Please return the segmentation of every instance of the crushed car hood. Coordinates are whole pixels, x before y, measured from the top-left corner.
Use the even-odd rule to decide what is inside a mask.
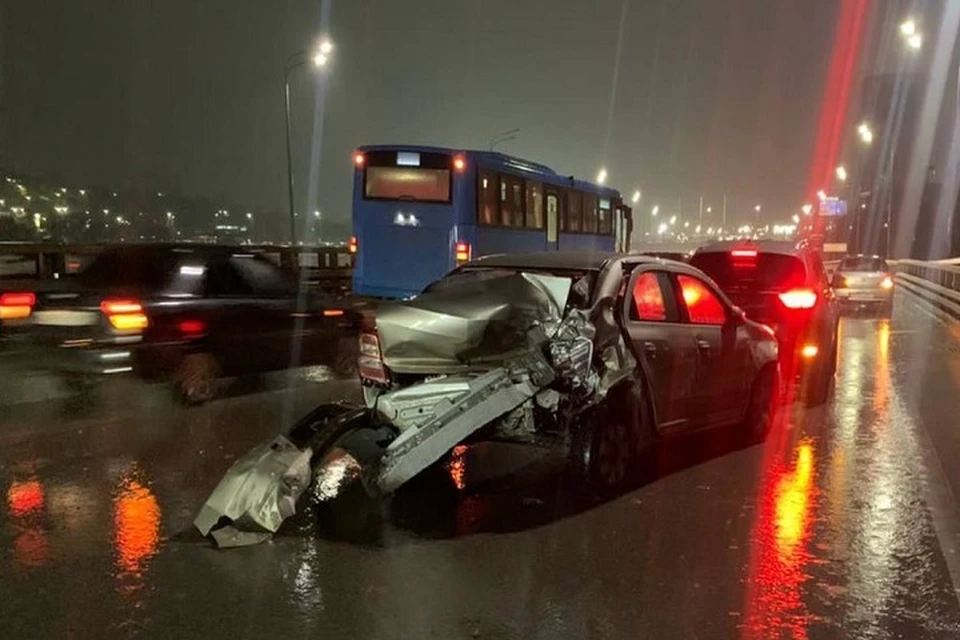
[[[527,273],[516,273],[465,283],[461,286],[425,293],[411,300],[381,307],[377,315],[377,327],[384,364],[397,373],[453,373],[489,366],[543,343],[557,329],[572,285],[570,278]]]

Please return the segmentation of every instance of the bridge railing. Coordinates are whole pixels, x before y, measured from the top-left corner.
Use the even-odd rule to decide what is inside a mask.
[[[893,263],[896,274],[897,284],[905,290],[919,297],[934,306],[960,319],[960,264],[954,260],[933,262],[913,260],[900,260]]]

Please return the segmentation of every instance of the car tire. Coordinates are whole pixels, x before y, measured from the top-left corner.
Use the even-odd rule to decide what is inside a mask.
[[[765,441],[775,420],[779,401],[779,378],[775,366],[769,365],[760,370],[752,385],[745,421],[751,441],[757,443]]]
[[[634,430],[628,422],[626,411],[611,411],[609,400],[582,415],[581,423],[575,432],[571,445],[571,465],[581,484],[594,493],[604,496],[610,496],[625,488],[633,475],[637,447]]]
[[[99,376],[95,376],[79,373],[69,373],[61,375],[61,382],[68,392],[79,395],[85,399],[91,398],[103,381]]]
[[[193,406],[203,404],[211,400],[216,396],[218,380],[220,376],[220,367],[215,357],[211,353],[202,352],[188,354],[184,356],[174,375],[173,386],[175,395],[180,402],[188,406]]]
[[[357,338],[343,338],[339,342],[332,366],[333,373],[339,377],[353,377],[357,375],[357,361],[359,353],[359,347]]]

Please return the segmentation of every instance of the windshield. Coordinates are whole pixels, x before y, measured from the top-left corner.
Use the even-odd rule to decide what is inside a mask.
[[[960,0],[0,0],[0,629],[4,638],[475,640],[960,640]]]

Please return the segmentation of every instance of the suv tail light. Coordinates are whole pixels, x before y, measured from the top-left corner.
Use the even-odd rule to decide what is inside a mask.
[[[779,297],[784,306],[790,309],[812,309],[816,304],[818,295],[812,289],[804,288],[795,288],[779,294]]]
[[[359,348],[358,369],[361,379],[385,384],[389,381],[386,369],[383,362],[380,348],[378,335],[374,332],[365,331],[360,333],[359,340]]]
[[[140,302],[132,299],[106,299],[101,302],[100,309],[107,317],[113,327],[120,330],[142,330],[148,326],[148,319]]]
[[[455,246],[455,256],[457,264],[459,265],[470,261],[471,257],[471,244],[464,242],[457,242]]]
[[[26,319],[31,315],[33,307],[36,301],[36,297],[34,293],[30,292],[11,292],[0,295],[0,320],[11,320]]]

